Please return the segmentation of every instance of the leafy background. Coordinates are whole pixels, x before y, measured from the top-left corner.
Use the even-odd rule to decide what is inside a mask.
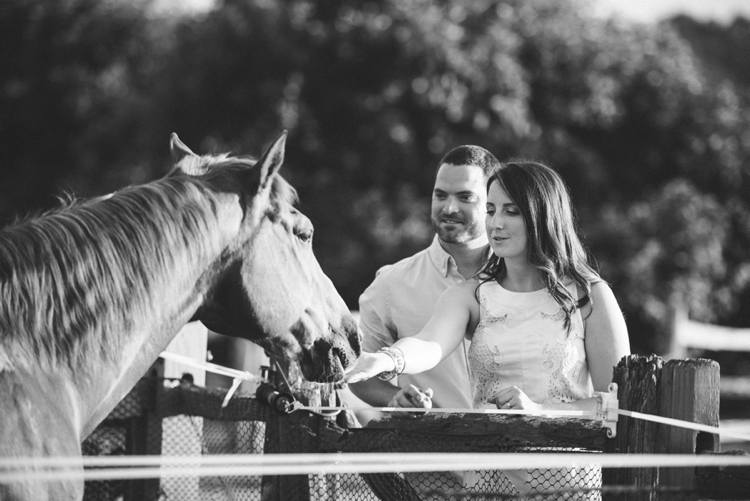
[[[583,234],[626,314],[634,352],[662,353],[672,306],[686,307],[692,319],[732,326],[750,326],[750,93],[750,20],[739,18],[725,26],[680,16],[651,26],[597,17],[583,0],[383,0],[379,2],[354,0],[225,0],[201,16],[159,14],[150,0],[3,0],[0,11],[0,218],[4,225],[19,216],[51,207],[63,191],[87,197],[158,178],[169,169],[168,137],[173,130],[196,152],[258,153],[282,128],[290,132],[283,175],[301,192],[301,208],[316,224],[315,251],[322,265],[352,309],[379,267],[422,249],[431,239],[428,210],[435,165],[447,148],[466,143],[483,145],[502,159],[520,156],[542,160],[560,171],[570,185]],[[750,375],[748,357],[727,355],[721,369]]]

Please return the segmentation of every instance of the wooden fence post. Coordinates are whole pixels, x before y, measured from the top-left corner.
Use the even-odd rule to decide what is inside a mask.
[[[654,355],[648,356],[630,355],[622,359],[614,369],[613,381],[618,384],[618,401],[621,409],[718,427],[719,407],[719,365],[715,361],[704,359],[671,360],[665,363],[660,357]],[[718,435],[710,434],[619,415],[616,438],[606,440],[604,451],[608,453],[669,454],[697,454],[702,452],[719,450]],[[624,495],[609,495],[605,492],[604,499],[655,500],[660,498],[658,488],[696,489],[695,468],[609,468],[603,470],[603,485],[608,486],[637,486],[641,491]]]
[[[659,383],[658,399],[660,416],[682,420],[715,427],[719,426],[719,364],[713,360],[703,359],[668,360],[663,366]],[[658,437],[656,453],[667,454],[698,454],[704,452],[718,452],[720,448],[719,435],[666,425],[659,425]],[[661,472],[660,485],[696,489],[695,467],[689,468],[664,468]]]
[[[311,452],[299,444],[303,413],[297,412],[284,416],[271,412],[266,427],[264,454],[275,453],[292,453]],[[283,476],[263,476],[261,501],[309,501],[310,497],[308,475],[285,475]],[[273,357],[271,361],[273,378],[271,379],[279,391],[292,392],[286,383],[285,375],[289,373],[289,362]]]
[[[614,370],[613,380],[618,386],[619,408],[649,414],[656,414],[658,410],[658,382],[663,363],[660,357],[653,355],[647,357],[638,355],[631,355],[622,358]],[[658,424],[619,415],[616,436],[605,441],[604,453],[655,453]],[[658,485],[658,470],[654,468],[604,468],[603,473],[603,486],[634,486],[645,489],[641,492],[625,494],[609,494],[605,491],[604,499],[642,501],[655,499],[654,491],[647,491]]]

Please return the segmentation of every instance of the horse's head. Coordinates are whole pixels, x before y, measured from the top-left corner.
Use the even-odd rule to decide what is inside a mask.
[[[205,301],[194,317],[215,332],[251,340],[273,353],[298,361],[305,378],[311,381],[330,382],[342,379],[346,368],[352,364],[360,354],[360,340],[355,321],[330,280],[322,271],[312,251],[313,226],[308,218],[293,207],[297,193],[277,173],[283,162],[286,133],[282,133],[256,163],[250,159],[225,156],[196,156],[173,133],[170,147],[177,167],[171,175],[195,177],[208,184],[220,200],[216,210],[227,235],[225,246],[220,260],[206,278],[207,290]]]

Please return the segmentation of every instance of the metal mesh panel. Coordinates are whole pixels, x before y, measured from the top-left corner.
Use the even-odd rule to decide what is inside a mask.
[[[124,455],[126,451],[127,427],[107,424],[98,427],[82,444],[83,455],[90,456],[101,456]],[[124,481],[116,481],[86,481],[83,501],[106,501],[122,499],[125,489]]]
[[[225,454],[229,453],[242,454],[262,454],[265,435],[265,423],[256,421],[220,421],[206,420],[204,424],[204,453],[213,454]],[[261,500],[261,477],[253,476],[225,476],[223,477],[207,477],[201,479],[201,499],[212,500]]]
[[[208,419],[196,416],[182,415],[166,418],[162,422],[163,437],[162,454],[170,456],[184,456],[189,457],[201,454],[262,454],[265,435],[265,423],[257,421],[225,421]],[[261,478],[250,476],[220,476],[222,477],[162,478],[160,487],[161,499],[165,501],[170,500],[252,501],[261,499]]]

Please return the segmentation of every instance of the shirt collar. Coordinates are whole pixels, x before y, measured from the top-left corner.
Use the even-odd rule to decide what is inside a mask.
[[[457,266],[455,260],[448,252],[444,250],[440,243],[438,236],[435,235],[431,244],[428,249],[428,253],[431,259],[440,272],[444,277],[448,276],[452,268],[457,270]],[[485,259],[488,258],[491,251],[489,245],[487,245]]]

